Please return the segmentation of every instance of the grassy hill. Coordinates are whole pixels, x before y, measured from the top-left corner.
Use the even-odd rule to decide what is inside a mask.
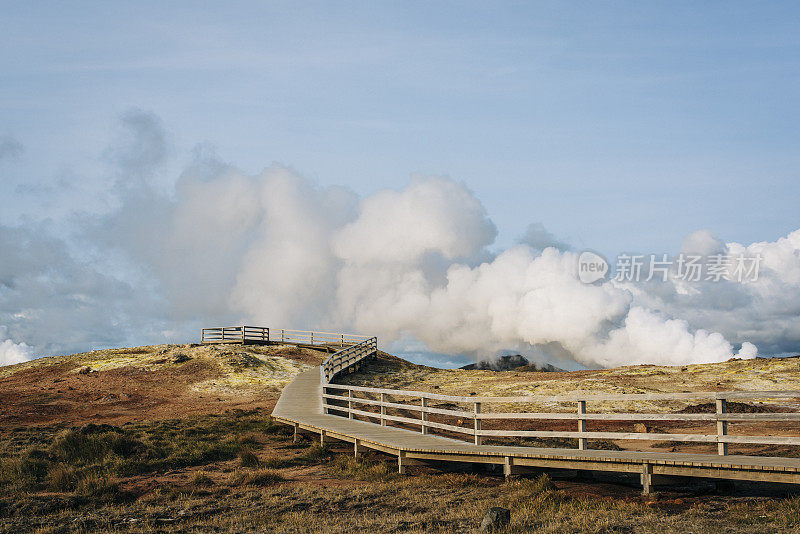
[[[234,409],[271,408],[285,385],[298,373],[320,363],[327,354],[322,352],[288,346],[276,347],[240,346],[208,346],[188,344],[184,345],[164,345],[106,350],[40,359],[13,366],[0,367],[0,424],[40,425],[55,422],[125,422],[133,420],[168,418],[192,414],[219,413]]]
[[[399,389],[411,389],[453,395],[513,396],[570,394],[580,391],[615,393],[627,393],[754,390],[800,390],[800,356],[787,358],[761,358],[748,360],[734,359],[721,363],[678,366],[637,365],[609,369],[561,372],[533,372],[522,369],[500,372],[488,370],[442,369],[414,365],[398,359],[385,358],[357,374],[344,376],[342,381],[350,384]]]
[[[291,347],[166,345],[99,351],[32,361],[0,370],[0,532],[144,532],[181,531],[246,532],[476,532],[483,513],[492,505],[512,508],[511,532],[755,532],[799,531],[800,499],[786,495],[786,488],[739,487],[733,493],[719,494],[707,483],[643,498],[634,479],[586,481],[542,476],[505,481],[498,472],[474,471],[471,466],[412,467],[409,476],[397,476],[393,458],[372,452],[355,461],[350,444],[336,443],[321,449],[310,435],[293,444],[289,428],[269,422],[269,414],[283,386],[301,371],[321,362],[326,353]],[[576,388],[606,391],[667,390],[671,388],[746,388],[745,372],[779,390],[797,386],[797,360],[740,362],[682,368],[639,367],[574,373],[543,373],[435,370],[386,355],[348,381],[461,394],[517,395],[521,392],[562,392]]]

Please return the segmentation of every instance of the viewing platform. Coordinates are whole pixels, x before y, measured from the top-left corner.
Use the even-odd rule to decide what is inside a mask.
[[[370,337],[361,335],[284,329],[271,329],[267,327],[243,326],[203,328],[201,334],[201,344],[208,344],[274,345],[279,344],[287,344],[313,348],[346,347],[367,341]]]

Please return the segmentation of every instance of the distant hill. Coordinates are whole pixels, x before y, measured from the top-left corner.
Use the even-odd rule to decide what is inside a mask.
[[[344,383],[361,386],[434,392],[439,394],[459,396],[537,396],[566,395],[582,392],[613,393],[642,393],[704,391],[768,390],[800,390],[800,357],[777,358],[735,359],[717,363],[662,366],[645,364],[603,369],[590,369],[560,372],[551,366],[548,372],[533,372],[539,369],[525,358],[517,355],[510,355],[493,362],[482,362],[459,369],[440,369],[382,360],[371,362],[361,371],[339,378]],[[690,400],[671,402],[670,409],[679,410],[696,403]],[[598,404],[597,409],[604,408]]]
[[[482,361],[460,367],[460,369],[465,370],[517,371],[546,372],[563,372],[564,370],[549,364],[540,364],[532,363],[526,358],[518,353],[511,355],[505,355],[493,361]]]

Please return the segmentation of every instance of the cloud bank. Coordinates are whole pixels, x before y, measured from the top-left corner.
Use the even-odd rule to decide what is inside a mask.
[[[31,349],[25,343],[17,344],[9,340],[0,341],[0,366],[22,363],[31,359]]]
[[[686,237],[681,251],[762,254],[762,274],[755,283],[713,282],[581,283],[577,276],[577,252],[548,232],[541,223],[533,223],[517,245],[501,251],[491,249],[498,232],[479,199],[461,182],[438,176],[414,176],[406,186],[362,197],[343,187],[319,187],[290,168],[275,164],[253,176],[199,152],[170,189],[153,184],[170,151],[158,117],[133,111],[122,118],[123,135],[105,152],[115,178],[113,207],[102,215],[81,217],[75,231],[81,253],[43,227],[0,227],[0,242],[8,260],[0,264],[0,323],[6,327],[1,353],[4,365],[24,357],[127,343],[195,340],[200,325],[243,322],[281,327],[344,330],[375,334],[399,351],[406,347],[442,354],[486,358],[507,350],[520,351],[541,362],[592,367],[642,363],[678,364],[723,361],[738,353],[741,358],[800,349],[800,229],[774,242],[748,244],[725,243],[704,230]]]

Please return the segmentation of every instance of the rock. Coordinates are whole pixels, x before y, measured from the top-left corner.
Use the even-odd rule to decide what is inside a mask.
[[[559,372],[564,370],[545,363],[532,363],[525,357],[519,354],[510,354],[501,356],[492,360],[482,360],[476,363],[470,364],[460,367],[460,369],[471,370],[511,371],[512,370],[538,372]]]
[[[649,429],[648,429],[647,425],[646,425],[642,423],[636,423],[634,426],[634,431],[638,433],[647,433]]]
[[[499,532],[509,524],[511,512],[507,509],[500,507],[492,507],[485,515],[481,523],[481,531],[486,532]]]
[[[176,364],[182,363],[190,360],[191,358],[187,355],[183,353],[178,353],[174,355],[172,362]]]
[[[87,375],[91,373],[92,371],[92,369],[88,366],[84,366],[79,369],[78,373],[82,375]]]

